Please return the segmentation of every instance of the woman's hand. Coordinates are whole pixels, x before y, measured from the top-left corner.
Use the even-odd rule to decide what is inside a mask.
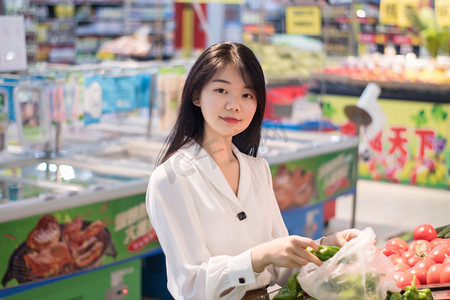
[[[353,228],[354,229],[349,229],[338,232],[332,235],[326,237],[322,239],[322,245],[333,246],[337,246],[341,247],[345,244],[350,240],[358,236],[361,232],[360,230]]]
[[[251,253],[253,269],[256,272],[262,272],[268,265],[272,264],[279,267],[296,268],[306,265],[308,262],[312,262],[319,266],[322,262],[316,256],[305,250],[308,246],[317,251],[319,245],[314,241],[312,239],[294,235],[290,236],[279,238],[263,244],[261,244],[252,249]]]

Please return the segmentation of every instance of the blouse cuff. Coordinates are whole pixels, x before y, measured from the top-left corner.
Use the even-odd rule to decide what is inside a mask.
[[[252,284],[256,282],[255,276],[252,265],[251,258],[251,251],[250,249],[238,255],[231,258],[228,262],[229,275],[229,280],[232,286],[246,286]]]

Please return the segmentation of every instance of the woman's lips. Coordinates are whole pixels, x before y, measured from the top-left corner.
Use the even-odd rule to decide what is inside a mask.
[[[234,118],[228,117],[221,117],[221,119],[228,123],[232,124],[236,124],[240,121],[239,120]]]

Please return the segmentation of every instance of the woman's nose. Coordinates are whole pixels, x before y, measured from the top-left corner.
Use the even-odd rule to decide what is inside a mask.
[[[229,111],[239,111],[240,109],[239,105],[239,101],[234,97],[230,97],[229,101],[227,101],[226,105],[226,109]]]

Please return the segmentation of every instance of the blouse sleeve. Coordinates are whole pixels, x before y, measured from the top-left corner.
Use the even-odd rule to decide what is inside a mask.
[[[221,255],[212,257],[205,244],[204,232],[199,220],[194,201],[186,176],[172,176],[166,172],[163,166],[159,166],[152,174],[149,183],[146,199],[147,210],[152,224],[156,232],[163,251],[166,256],[167,265],[169,269],[168,287],[173,296],[177,299],[241,299],[245,293],[248,285],[256,282],[252,266],[250,249],[236,256]],[[228,290],[232,290],[222,297],[219,295]]]

